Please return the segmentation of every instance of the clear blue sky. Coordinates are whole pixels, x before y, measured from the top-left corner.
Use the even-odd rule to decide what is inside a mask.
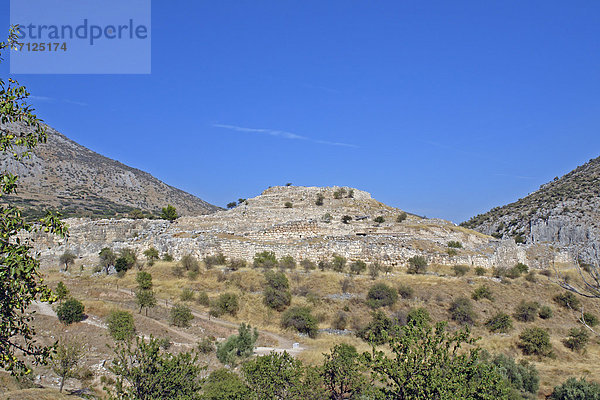
[[[152,75],[16,75],[36,97],[33,103],[45,121],[72,139],[104,155],[149,172],[168,183],[221,206],[234,199],[254,196],[270,185],[347,185],[371,192],[376,199],[411,212],[459,222],[495,206],[511,202],[537,189],[541,185],[600,154],[600,1],[283,1],[152,1]],[[8,62],[0,66],[2,76],[8,75]],[[2,23],[8,28],[8,9]]]

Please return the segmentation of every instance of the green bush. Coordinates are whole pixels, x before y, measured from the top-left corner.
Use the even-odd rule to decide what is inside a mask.
[[[522,263],[517,263],[513,268],[518,271],[522,274],[529,272],[529,268],[526,264]]]
[[[506,271],[505,275],[507,278],[514,279],[518,278],[522,275],[522,271],[521,270],[518,266],[514,266]]]
[[[284,329],[293,328],[297,330],[298,332],[306,334],[311,338],[316,338],[318,331],[318,324],[316,318],[311,313],[310,309],[306,307],[293,307],[284,312],[282,316],[281,324]]]
[[[537,394],[539,387],[539,375],[537,370],[534,365],[525,360],[521,360],[518,364],[512,357],[501,354],[495,357],[491,360],[491,364],[506,378],[512,388],[520,392],[515,398],[520,400],[524,397],[519,394],[524,393]],[[524,398],[530,398],[528,395]]]
[[[237,295],[232,293],[222,293],[211,305],[211,314],[216,316],[220,316],[224,314],[229,314],[235,316],[239,310],[239,303]]]
[[[476,318],[476,316],[471,300],[465,297],[461,297],[453,301],[450,306],[449,310],[452,320],[453,320],[461,324],[473,324]]]
[[[358,275],[363,272],[367,269],[367,266],[365,262],[360,260],[359,260],[352,262],[350,265],[350,271],[355,274]]]
[[[333,192],[334,199],[340,199],[346,194],[346,190],[343,188],[341,188]]]
[[[278,290],[274,288],[270,287],[266,287],[263,292],[263,301],[266,306],[280,312],[286,309],[291,303],[291,293],[287,290]]]
[[[295,269],[297,264],[296,263],[295,259],[291,256],[288,255],[281,258],[279,262],[279,267],[283,269],[286,269],[291,270]]]
[[[392,334],[394,325],[392,320],[381,311],[377,311],[372,313],[372,320],[365,326],[357,331],[356,336],[371,344],[380,345],[386,342],[386,336]]]
[[[454,275],[458,277],[466,275],[470,268],[468,267],[470,266],[462,265],[454,265],[453,267]]]
[[[185,305],[179,303],[174,305],[171,309],[170,314],[170,323],[175,326],[180,327],[189,327],[192,319],[194,318],[191,312],[190,308]]]
[[[396,222],[401,223],[407,219],[407,213],[405,212],[403,212],[399,214],[396,219]]]
[[[475,289],[471,296],[473,300],[477,301],[484,298],[490,300],[490,301],[494,301],[493,293],[492,292],[490,288],[486,285],[481,285]]]
[[[203,261],[205,265],[206,269],[210,269],[215,266],[224,265],[226,265],[227,259],[226,261],[226,257],[221,253],[217,253],[219,254],[213,255],[205,256],[203,260]]]
[[[570,378],[559,386],[555,387],[550,397],[553,400],[600,400],[600,384],[593,382],[589,382],[582,378],[578,380],[574,378]]]
[[[482,267],[476,267],[474,271],[477,276],[484,276],[486,273],[486,269]]]
[[[198,351],[203,354],[207,354],[211,353],[216,350],[215,349],[215,344],[214,346],[215,338],[213,337],[205,337],[198,343],[197,347]]]
[[[301,261],[300,264],[305,271],[308,272],[316,269],[316,265],[313,261],[306,259],[305,259]]]
[[[539,304],[536,302],[531,302],[521,301],[515,309],[515,311],[513,315],[516,320],[523,322],[534,322],[538,314],[539,308]]]
[[[449,240],[448,245],[449,248],[462,249],[463,247],[462,243],[458,241],[450,241]]]
[[[247,265],[246,261],[242,259],[231,259],[228,264],[228,267],[230,270],[237,271],[241,269],[246,267]]]
[[[500,312],[490,318],[485,324],[489,331],[492,332],[506,333],[512,330],[513,326],[511,317],[507,314]]]
[[[333,258],[333,259],[331,263],[331,268],[336,272],[343,272],[347,262],[346,258],[342,256],[335,254],[334,253]]]
[[[589,334],[586,328],[582,327],[574,328],[570,329],[569,333],[569,337],[564,340],[563,342],[566,347],[574,351],[579,351],[583,350],[589,341]]]
[[[581,304],[580,301],[573,292],[566,291],[561,294],[556,295],[553,299],[556,303],[566,308],[577,309],[579,308]]]
[[[551,307],[544,305],[545,306],[541,306],[538,313],[538,316],[543,319],[548,319],[552,317],[553,316],[553,312]]]
[[[594,327],[597,325],[598,325],[599,321],[598,317],[594,314],[588,312],[584,312],[583,315],[583,319],[585,323],[589,326]]]
[[[109,333],[114,340],[119,341],[128,340],[132,339],[135,335],[136,330],[135,328],[133,316],[130,312],[124,311],[112,311],[109,315],[106,320]]]
[[[285,201],[284,206],[286,208],[293,208],[293,206],[292,202],[288,202],[290,201],[286,202]]]
[[[174,257],[168,253],[164,253],[162,256],[162,260],[166,262],[172,262],[174,259]]]
[[[223,368],[214,371],[209,375],[204,384],[201,400],[243,400],[252,398],[252,394],[250,390],[245,384],[238,374]]]
[[[395,304],[398,298],[397,291],[387,285],[383,283],[379,283],[372,286],[369,290],[367,294],[367,304],[372,308],[378,308],[388,306]]]
[[[427,324],[431,322],[431,317],[429,313],[426,309],[421,307],[411,308],[408,313],[406,319],[407,324]]]
[[[227,340],[217,345],[216,355],[218,360],[225,365],[235,366],[238,359],[244,359],[249,357],[253,354],[254,346],[258,338],[258,332],[256,328],[252,329],[250,325],[243,323],[238,327],[238,334],[229,336]]]
[[[320,206],[322,206],[324,203],[324,195],[320,193],[319,193],[315,202],[315,205]]]
[[[426,272],[427,266],[427,261],[425,257],[423,256],[414,256],[408,259],[408,267],[407,272],[410,274],[423,274]]]
[[[529,355],[550,356],[554,353],[550,341],[550,336],[547,330],[537,327],[532,327],[523,331],[519,337],[520,339],[519,346],[522,350],[524,354]]]
[[[277,266],[278,262],[274,252],[264,251],[263,252],[255,254],[254,260],[253,264],[255,268],[273,268]]]
[[[402,299],[409,299],[413,297],[414,293],[414,292],[413,288],[409,286],[404,284],[400,284],[398,287],[398,293]]]
[[[343,215],[341,219],[342,223],[347,224],[351,221],[352,221],[352,217],[348,215]]]
[[[198,261],[193,255],[189,254],[188,254],[186,255],[185,255],[181,258],[180,263],[181,267],[187,271],[199,271],[199,265]]]
[[[66,325],[73,323],[82,321],[85,317],[84,312],[84,305],[79,301],[73,298],[69,298],[61,304],[60,303],[56,311],[59,320]]]
[[[382,216],[376,216],[378,217],[374,218],[374,222],[380,224],[385,222],[385,218]]]

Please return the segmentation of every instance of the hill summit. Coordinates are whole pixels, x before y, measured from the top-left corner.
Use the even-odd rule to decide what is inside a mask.
[[[541,186],[539,190],[515,202],[502,207],[495,208],[484,214],[478,215],[463,223],[463,226],[500,238],[515,237],[517,241],[524,241],[532,243],[549,243],[568,248],[581,257],[597,259],[600,255],[600,157],[594,159],[563,176]]]
[[[155,215],[168,204],[174,205],[180,215],[199,215],[214,212],[219,208],[183,191],[168,185],[147,173],[103,156],[69,139],[52,128],[47,127],[47,143],[38,145],[31,153],[31,157],[22,161],[15,161],[10,154],[0,153],[0,169],[8,171],[19,176],[19,189],[17,195],[7,197],[7,201],[22,208],[26,214],[37,214],[46,209],[54,209],[66,216],[109,217],[127,215],[136,210],[141,210],[147,215]]]

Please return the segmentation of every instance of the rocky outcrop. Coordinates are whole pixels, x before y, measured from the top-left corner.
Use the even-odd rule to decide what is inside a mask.
[[[31,157],[22,161],[16,161],[10,154],[0,153],[0,170],[8,171],[19,176],[19,189],[16,196],[11,196],[6,199],[12,204],[20,206],[26,213],[37,214],[49,208],[58,210],[68,216],[109,217],[128,214],[136,208],[151,214],[156,214],[168,204],[174,205],[180,215],[200,215],[215,212],[218,208],[192,195],[164,183],[149,174],[98,154],[74,142],[48,126],[47,131],[47,143],[38,145],[31,153]]]
[[[600,158],[597,158],[574,170],[561,178],[557,178],[552,182],[541,186],[539,190],[516,202],[493,209],[487,213],[475,217],[460,225],[500,238],[515,238],[534,244],[552,244],[570,252],[573,256],[591,260],[600,260]]]

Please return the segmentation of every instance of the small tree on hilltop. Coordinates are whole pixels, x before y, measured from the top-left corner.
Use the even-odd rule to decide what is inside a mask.
[[[65,266],[65,271],[68,271],[69,266],[73,264],[76,258],[76,257],[71,251],[67,250],[59,257],[59,262]]]
[[[226,207],[228,208],[226,209],[231,209],[235,208],[238,204],[237,202],[229,202],[230,203],[227,203]]]
[[[163,219],[167,220],[172,222],[178,218],[178,214],[177,213],[176,208],[171,205],[168,205],[164,208],[162,208],[160,217]]]

